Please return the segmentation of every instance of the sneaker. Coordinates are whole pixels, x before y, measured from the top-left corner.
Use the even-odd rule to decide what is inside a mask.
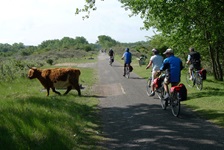
[[[155,94],[155,92],[150,92],[152,93],[148,96],[154,96]]]

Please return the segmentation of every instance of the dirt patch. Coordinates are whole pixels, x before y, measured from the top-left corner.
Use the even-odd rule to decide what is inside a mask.
[[[116,83],[112,84],[98,85],[94,85],[93,88],[95,94],[96,92],[96,95],[101,96],[116,96],[125,94],[125,92],[121,85],[122,84]]]

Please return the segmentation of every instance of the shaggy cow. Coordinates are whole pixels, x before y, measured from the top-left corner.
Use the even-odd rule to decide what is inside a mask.
[[[41,83],[47,90],[47,96],[49,96],[49,91],[51,87],[52,91],[60,95],[62,94],[54,89],[57,88],[67,88],[67,91],[63,94],[65,95],[72,89],[74,88],[75,89],[78,91],[78,95],[81,96],[81,93],[79,83],[79,77],[81,73],[79,69],[68,68],[64,68],[46,69],[39,69],[32,67],[33,68],[29,67],[30,68],[28,72],[28,78],[31,79],[37,78]]]

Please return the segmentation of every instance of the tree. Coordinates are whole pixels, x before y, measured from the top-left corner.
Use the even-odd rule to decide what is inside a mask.
[[[80,37],[76,37],[75,42],[75,43],[84,44],[89,44],[87,40],[83,37],[82,36]]]
[[[140,15],[143,20],[145,29],[148,29],[152,27],[156,28],[160,32],[169,40],[169,46],[175,47],[180,50],[186,50],[186,47],[195,46],[201,52],[206,56],[210,56],[211,61],[215,79],[224,81],[223,80],[224,54],[224,11],[223,0],[202,0],[161,0],[118,0],[123,4],[123,8],[131,10],[132,15]],[[87,12],[87,18],[90,10],[95,10],[95,0],[88,0],[84,8],[85,9],[77,9],[76,13],[83,12]]]
[[[105,48],[109,48],[116,45],[117,43],[117,41],[108,36],[104,35],[100,35],[99,37],[98,35],[98,39],[97,43],[101,45],[101,46]]]

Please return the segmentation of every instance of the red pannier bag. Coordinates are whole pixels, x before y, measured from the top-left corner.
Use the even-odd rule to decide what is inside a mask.
[[[207,72],[203,67],[199,72],[202,78],[202,80],[206,80],[206,76]]]
[[[181,83],[177,86],[171,87],[170,91],[171,93],[175,91],[179,93],[180,99],[181,101],[186,100],[187,100],[187,91],[186,86],[182,83]]]
[[[159,89],[157,88],[161,87],[161,80],[158,76],[158,78],[154,79],[153,83],[156,89]]]

